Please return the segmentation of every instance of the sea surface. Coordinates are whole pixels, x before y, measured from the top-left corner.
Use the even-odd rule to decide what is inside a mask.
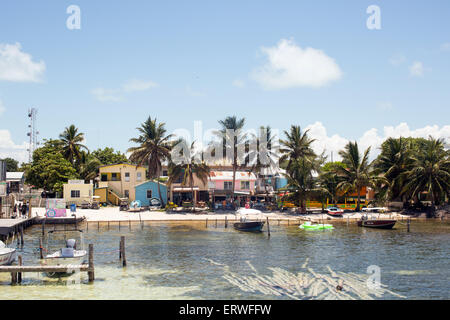
[[[10,286],[10,274],[0,273],[0,299],[8,300],[27,299],[288,299],[305,297],[286,294],[277,285],[278,294],[265,290],[247,289],[232,282],[226,275],[232,274],[238,277],[266,276],[271,277],[275,268],[289,274],[303,272],[308,268],[318,274],[329,274],[329,270],[369,277],[374,267],[378,268],[381,282],[390,291],[372,298],[379,299],[450,299],[450,223],[437,221],[411,222],[411,232],[407,233],[405,224],[398,223],[394,230],[376,230],[360,228],[353,224],[335,224],[335,229],[330,231],[304,231],[295,226],[279,225],[275,222],[270,225],[271,236],[269,238],[266,225],[263,232],[258,234],[235,231],[230,225],[224,229],[224,223],[209,221],[208,227],[202,222],[182,222],[177,223],[147,222],[143,227],[138,223],[133,223],[130,229],[128,223],[116,224],[90,223],[88,229],[85,222],[77,227],[83,231],[85,244],[94,243],[95,261],[95,282],[89,285],[86,273],[78,273],[69,277],[51,278],[39,273],[25,273],[21,285]],[[16,249],[22,255],[25,265],[39,264],[39,238],[41,234],[41,226],[35,226],[25,231],[25,247]],[[126,249],[127,267],[121,267],[118,253],[120,236],[126,236]],[[48,250],[52,251],[64,245],[62,233],[56,232],[60,235],[50,237]],[[47,230],[53,230],[53,226],[47,226]]]

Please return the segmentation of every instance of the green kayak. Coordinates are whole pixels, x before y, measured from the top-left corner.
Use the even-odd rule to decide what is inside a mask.
[[[333,225],[329,224],[311,224],[311,222],[306,222],[298,227],[301,229],[308,230],[321,230],[330,229],[328,230],[334,229]]]

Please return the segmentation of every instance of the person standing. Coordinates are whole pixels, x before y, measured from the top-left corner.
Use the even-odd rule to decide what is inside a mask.
[[[25,202],[22,206],[22,216],[23,218],[26,217],[27,211],[27,205]]]

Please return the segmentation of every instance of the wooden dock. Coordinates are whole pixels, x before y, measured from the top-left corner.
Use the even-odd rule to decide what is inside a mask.
[[[34,218],[21,219],[23,218],[9,219],[0,219],[0,240],[4,240],[14,234],[18,234],[22,229],[22,231],[35,223],[36,217],[32,217]]]

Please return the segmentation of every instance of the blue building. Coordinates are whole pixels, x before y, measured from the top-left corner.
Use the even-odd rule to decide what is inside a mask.
[[[135,186],[135,199],[140,201],[142,206],[149,206],[149,202],[151,198],[155,198],[159,199],[158,186],[158,182],[154,181],[147,181]],[[167,204],[167,198],[168,196],[167,187],[164,183],[159,183],[160,187],[161,195],[164,204]]]

